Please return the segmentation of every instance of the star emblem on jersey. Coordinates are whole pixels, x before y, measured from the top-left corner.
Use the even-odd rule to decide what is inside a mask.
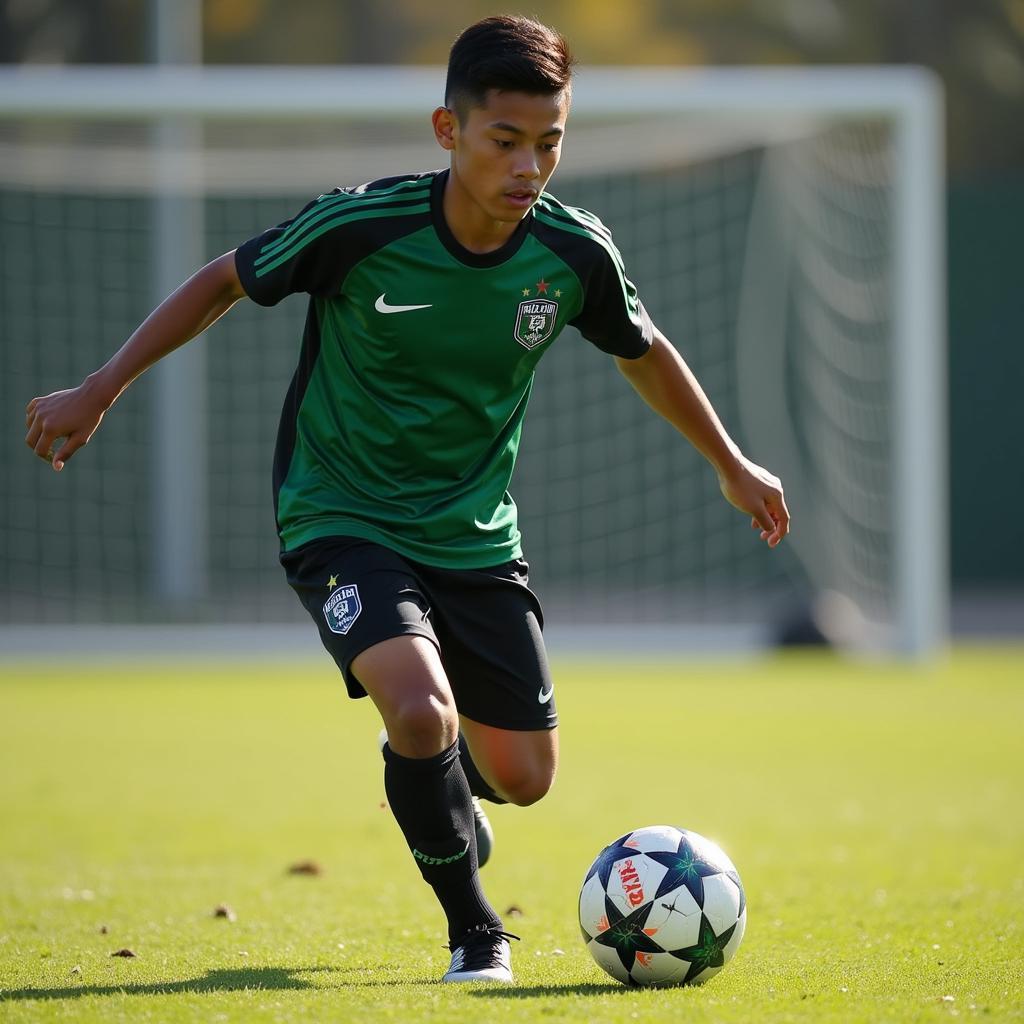
[[[516,340],[527,349],[533,349],[548,339],[552,334],[556,324],[558,303],[552,300],[536,298],[520,300],[514,332]]]
[[[357,585],[339,585],[333,591],[324,606],[323,610],[326,622],[330,630],[337,634],[346,635],[349,631],[361,612],[362,608]]]
[[[337,576],[332,574],[329,578],[327,585],[328,589],[333,591],[334,588],[338,586]]]

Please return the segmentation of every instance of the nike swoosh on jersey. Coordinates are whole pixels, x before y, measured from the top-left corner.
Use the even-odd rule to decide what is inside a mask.
[[[551,699],[553,695],[553,686],[545,692],[542,688],[538,695],[538,702],[542,704],[548,703]]]
[[[381,313],[396,313],[416,310],[420,309],[431,308],[432,304],[420,305],[389,305],[385,300],[386,293],[382,293],[377,299],[375,303],[375,309]]]

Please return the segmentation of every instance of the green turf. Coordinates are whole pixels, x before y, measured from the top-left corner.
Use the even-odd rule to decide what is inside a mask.
[[[564,762],[554,791],[538,806],[494,810],[498,846],[484,877],[493,903],[523,910],[506,924],[523,937],[513,952],[518,985],[510,989],[438,986],[447,957],[438,913],[385,807],[372,708],[347,701],[324,658],[300,665],[32,666],[0,666],[0,1020],[5,1021],[506,1021],[866,1022],[1024,1019],[1024,753],[1024,652],[962,651],[942,668],[920,672],[844,663],[816,655],[719,664],[556,664]],[[704,988],[630,991],[602,975],[580,944],[574,903],[582,876],[599,847],[631,828],[662,822],[690,827],[720,841],[740,868],[750,905],[747,935],[734,961]],[[311,857],[324,868],[320,876],[289,876],[288,865]],[[212,915],[223,902],[238,915],[234,922]],[[127,946],[135,959],[109,956]]]

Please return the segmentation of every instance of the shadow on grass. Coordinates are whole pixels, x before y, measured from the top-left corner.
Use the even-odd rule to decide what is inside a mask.
[[[317,986],[298,976],[320,971],[335,970],[327,967],[296,968],[254,967],[248,968],[209,970],[205,976],[177,981],[78,986],[58,988],[28,988],[0,991],[0,1003],[16,1000],[46,1000],[71,999],[89,996],[120,995],[144,995],[262,990],[296,990],[311,989]]]
[[[363,977],[342,982],[337,988],[382,988],[392,986],[424,985],[435,986],[439,984],[436,977],[417,979],[400,978],[366,980],[364,969],[319,966],[286,968],[276,967],[257,967],[210,970],[204,976],[174,981],[93,985],[86,984],[56,988],[33,987],[0,991],[0,1003],[21,1000],[67,1000],[93,996],[122,995],[162,995],[263,990],[310,990],[324,987],[315,985],[302,976],[318,972],[329,972],[333,974],[358,974]],[[631,992],[623,985],[586,983],[577,985],[538,985],[522,987],[488,986],[471,990],[466,993],[479,998],[527,999],[535,997],[588,996]]]

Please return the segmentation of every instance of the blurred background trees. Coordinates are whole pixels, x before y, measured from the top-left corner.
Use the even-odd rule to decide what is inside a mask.
[[[945,80],[949,107],[950,167],[953,177],[1024,169],[1024,132],[1020,131],[1024,100],[1024,0],[646,0],[550,0],[535,13],[565,31],[582,62],[597,64],[681,64],[920,63],[934,68]],[[441,4],[404,0],[204,0],[204,60],[209,63],[443,63],[454,36],[467,22],[516,4],[458,0]],[[1,0],[0,5],[0,62],[136,62],[148,59],[148,0]]]

